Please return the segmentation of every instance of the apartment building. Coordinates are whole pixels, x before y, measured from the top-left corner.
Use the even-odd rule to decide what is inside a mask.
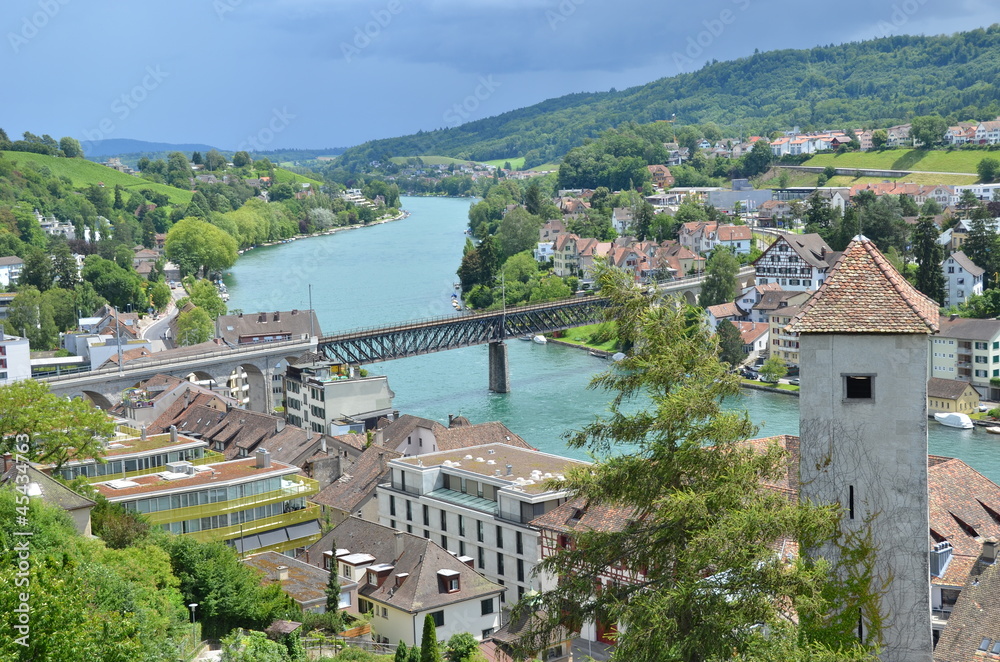
[[[540,579],[534,576],[534,569],[540,559],[539,532],[530,522],[566,502],[567,493],[563,490],[548,488],[547,482],[573,467],[586,467],[589,463],[499,443],[390,460],[390,481],[378,487],[379,519],[382,524],[433,540],[450,552],[473,558],[475,569],[491,580],[509,588],[505,601],[512,605],[528,591],[541,589]]]
[[[816,290],[823,282],[840,253],[834,252],[818,234],[804,234],[802,235],[785,235],[777,239],[754,263],[756,270],[756,283],[760,285],[779,283],[783,289],[801,291]]]
[[[392,416],[394,392],[389,388],[387,376],[360,377],[355,368],[327,361],[312,352],[288,364],[284,378],[286,420],[292,425],[316,432],[333,435],[344,434],[352,430],[358,432],[373,428],[379,418]]]
[[[931,344],[929,377],[969,382],[979,393],[983,399],[994,401],[1000,398],[1000,320],[959,318],[953,314],[950,318],[940,317],[940,332],[930,340]]]

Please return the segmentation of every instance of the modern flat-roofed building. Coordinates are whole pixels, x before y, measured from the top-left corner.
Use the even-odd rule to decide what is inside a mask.
[[[94,488],[111,502],[120,504],[128,510],[144,514],[150,523],[173,533],[189,535],[201,541],[218,540],[233,544],[240,553],[268,551],[284,552],[306,547],[319,539],[318,507],[306,499],[318,491],[317,482],[299,475],[299,467],[271,461],[269,452],[261,450],[250,458],[204,465],[194,465],[189,462],[170,462],[165,471],[129,478],[120,478],[96,484]]]
[[[534,576],[534,569],[540,558],[539,531],[529,522],[566,502],[567,492],[546,486],[549,480],[557,479],[570,468],[589,466],[586,462],[498,443],[390,460],[390,480],[378,487],[379,519],[382,524],[431,539],[455,554],[472,558],[478,571],[491,580],[509,588],[507,602],[514,603],[528,591],[541,589],[541,580]]]

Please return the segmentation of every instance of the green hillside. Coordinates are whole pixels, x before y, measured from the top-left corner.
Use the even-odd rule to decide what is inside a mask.
[[[324,185],[321,181],[288,170],[277,166],[274,173],[278,183],[289,183],[293,184],[302,183],[309,183],[318,188]]]
[[[68,177],[75,188],[84,188],[93,184],[103,183],[107,187],[119,185],[126,189],[151,189],[168,197],[171,203],[185,205],[191,201],[192,192],[175,188],[167,185],[154,183],[144,179],[122,173],[102,165],[80,158],[63,158],[26,152],[0,151],[4,158],[18,164],[33,164],[36,168],[46,167],[54,177]]]
[[[995,118],[1000,112],[1000,25],[950,36],[895,36],[862,42],[800,50],[771,51],[728,62],[713,63],[696,72],[678,75],[621,91],[573,94],[456,127],[365,143],[345,151],[339,163],[350,168],[362,168],[372,160],[385,161],[391,157],[433,154],[482,161],[524,156],[526,168],[557,159],[585,140],[628,121],[646,123],[674,118],[677,126],[714,121],[730,135],[764,134],[798,125],[802,130],[850,126],[883,126],[936,112],[952,120]]]
[[[469,159],[458,159],[444,156],[422,155],[418,155],[425,165],[433,166],[434,165],[449,165],[454,164],[458,165],[468,163]],[[407,157],[396,157],[391,159],[392,162],[402,165],[406,163]]]
[[[976,174],[979,161],[986,157],[996,158],[996,154],[990,152],[975,150],[970,151],[962,150],[949,151],[939,150],[911,149],[907,150],[891,150],[818,155],[802,164],[808,166],[823,166],[832,165],[839,168],[877,168],[934,172],[963,173]]]

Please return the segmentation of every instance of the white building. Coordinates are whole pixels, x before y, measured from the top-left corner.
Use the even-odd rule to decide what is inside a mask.
[[[784,235],[776,240],[761,256],[755,263],[757,284],[762,285],[777,283],[785,290],[803,291],[816,290],[824,281],[829,270],[839,255],[833,251],[818,234],[805,234],[801,235]]]
[[[24,264],[23,260],[16,256],[0,257],[0,286],[7,288],[12,284],[16,284]]]
[[[929,377],[967,381],[978,391],[983,399],[994,400],[1000,399],[1000,388],[993,386],[990,380],[1000,377],[1000,320],[961,318],[954,315],[939,320],[940,332],[931,340],[930,365]]]
[[[395,459],[390,462],[391,481],[378,487],[380,522],[393,528],[429,538],[460,557],[471,557],[477,570],[491,580],[510,588],[505,600],[508,605],[516,602],[527,591],[541,589],[540,579],[534,576],[534,569],[540,558],[539,531],[529,522],[566,502],[567,492],[545,488],[545,481],[561,476],[568,468],[588,466],[585,462],[502,444],[490,444],[473,448]]]
[[[31,367],[29,343],[28,339],[6,334],[0,330],[0,386],[31,378]]]
[[[619,235],[624,235],[629,233],[633,224],[633,214],[631,209],[627,208],[613,208],[611,219],[612,226]]]
[[[295,426],[330,435],[344,434],[352,430],[359,432],[372,428],[379,418],[392,416],[394,392],[390,389],[386,376],[359,377],[354,368],[321,360],[314,354],[307,354],[298,360],[288,364],[284,379],[286,421]]]
[[[944,306],[954,306],[964,303],[969,296],[983,294],[983,276],[985,271],[970,260],[961,250],[952,254],[942,262],[942,268],[946,281]]]

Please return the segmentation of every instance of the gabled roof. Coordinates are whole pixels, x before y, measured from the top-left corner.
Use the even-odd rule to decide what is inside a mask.
[[[83,509],[92,508],[96,502],[75,492],[51,476],[36,469],[27,463],[25,474],[28,480],[28,486],[29,494],[32,490],[31,485],[37,485],[38,494],[45,503],[57,506],[68,512]],[[14,463],[6,472],[0,475],[0,485],[22,485],[23,479],[19,480],[19,467]]]
[[[360,455],[348,472],[343,473],[341,477],[316,494],[311,500],[317,503],[335,508],[349,514],[353,513],[358,506],[373,494],[380,480],[388,471],[388,460],[403,456],[398,451],[372,445]]]
[[[575,498],[532,520],[530,524],[539,528],[564,533],[583,530],[588,531],[613,532],[622,531],[635,514],[635,508],[606,504],[592,504],[581,498]]]
[[[284,592],[305,609],[318,604],[326,604],[326,590],[329,579],[329,572],[321,568],[276,552],[263,552],[250,555],[243,559],[243,563],[262,572],[261,584],[279,583]],[[277,578],[278,568],[282,566],[287,567],[287,579],[282,581]]]
[[[787,308],[791,305],[791,300],[802,298],[804,299],[808,298],[809,293],[794,291],[782,291],[769,291],[763,292],[759,301],[753,306],[754,310],[769,312]],[[782,303],[787,304],[782,307]]]
[[[769,324],[765,322],[758,323],[752,322],[738,321],[740,322],[734,322],[740,332],[744,345],[748,345],[752,344],[761,338],[765,334],[769,333]]]
[[[935,662],[968,662],[997,659],[996,655],[990,653],[1000,640],[1000,563],[989,563],[980,557],[974,564],[937,644],[933,655]],[[981,650],[985,639],[986,650]]]
[[[951,458],[940,458],[944,460],[928,466],[928,489],[930,524],[935,540],[944,539],[951,543],[954,554],[975,557],[980,553],[982,539],[986,537],[1000,538],[1000,487],[959,459]]]
[[[953,319],[941,316],[939,320],[940,336],[950,338],[969,340],[992,341],[1000,332],[1000,320],[988,319],[965,318],[957,317]]]
[[[927,385],[927,393],[928,397],[932,397],[948,399],[958,399],[970,389],[974,390],[969,382],[957,380],[936,378],[929,378]]]
[[[752,237],[752,232],[750,226],[740,225],[719,225],[717,229],[717,237],[719,241],[733,241],[750,240]]]
[[[318,319],[313,311],[309,310],[284,311],[262,312],[219,316],[218,321],[220,335],[229,343],[238,344],[241,338],[265,335],[278,335],[291,334],[292,336],[313,334],[321,337],[322,332]]]
[[[977,265],[961,251],[957,251],[950,256],[959,266],[972,276],[975,277],[982,276],[985,272],[985,270]]]
[[[306,550],[308,562],[318,565],[323,564],[323,552],[345,549],[352,553],[364,553],[374,557],[374,564],[388,564],[394,566],[381,587],[366,583],[368,578],[360,578],[358,591],[359,595],[410,613],[415,613],[455,603],[481,599],[502,593],[506,589],[486,578],[431,540],[354,517],[349,517]],[[460,590],[456,593],[443,592],[438,575],[439,569],[457,573],[460,581]],[[408,573],[400,585],[396,586],[396,574]]]
[[[714,318],[719,319],[738,317],[742,317],[746,314],[735,302],[728,302],[707,307],[706,311],[710,313]]]
[[[524,449],[535,450],[531,445],[497,420],[473,425],[461,425],[449,427],[436,433],[437,446],[440,451],[447,451],[495,443],[500,443]]]
[[[800,313],[791,324],[791,331],[801,333],[933,333],[938,331],[938,305],[909,284],[867,238],[860,236],[854,239],[832,269],[814,296],[804,304]]]
[[[411,435],[416,428],[424,428],[430,430],[436,436],[447,428],[436,421],[407,414],[403,414],[395,419],[387,426],[380,430],[382,439],[381,443],[384,447],[394,449],[404,442],[407,436]]]

